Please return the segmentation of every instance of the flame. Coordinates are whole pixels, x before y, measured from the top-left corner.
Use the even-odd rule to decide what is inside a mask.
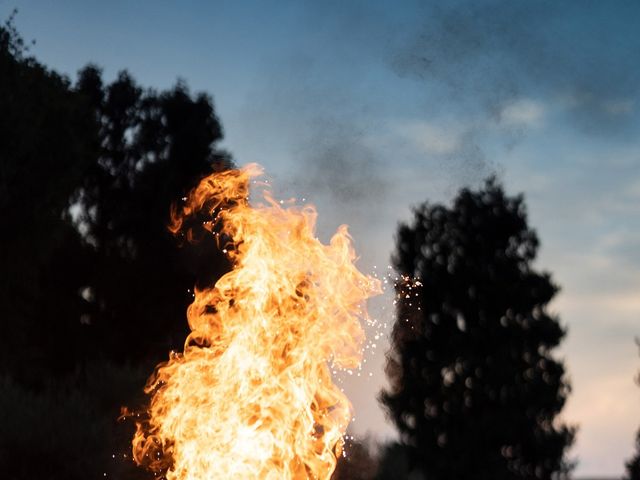
[[[204,179],[190,194],[181,210],[172,212],[172,232],[184,230],[187,220],[205,212],[212,221],[206,223],[210,232],[218,237],[234,267],[210,289],[197,290],[187,313],[190,330],[183,353],[172,353],[168,362],[159,365],[144,389],[151,396],[149,409],[138,423],[132,446],[135,461],[169,480],[240,479],[330,479],[352,414],[349,400],[332,381],[330,366],[351,370],[360,364],[364,335],[360,320],[366,318],[365,299],[380,292],[379,281],[358,271],[354,264],[356,257],[346,226],[341,226],[326,246],[315,237],[316,212],[313,207],[275,201],[266,190],[262,195],[265,200],[253,206],[249,202],[249,186],[263,172],[260,166],[252,164],[242,169],[216,173]]]

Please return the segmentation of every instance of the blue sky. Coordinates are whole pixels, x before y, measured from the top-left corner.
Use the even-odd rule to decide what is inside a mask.
[[[36,39],[32,54],[51,67],[72,77],[89,60],[103,67],[108,80],[126,67],[142,85],[165,89],[182,77],[193,90],[211,93],[226,133],[224,145],[241,164],[256,161],[264,165],[283,194],[306,198],[319,206],[321,233],[326,236],[341,223],[350,224],[365,271],[387,268],[397,222],[410,217],[410,206],[426,200],[447,202],[461,185],[478,185],[485,176],[496,171],[510,193],[525,192],[530,218],[542,241],[538,266],[550,270],[563,289],[553,306],[570,332],[558,355],[566,360],[574,391],[563,416],[581,427],[572,453],[580,461],[576,474],[619,474],[632,451],[635,432],[640,425],[640,389],[632,382],[640,364],[633,336],[639,336],[640,298],[640,38],[636,32],[640,16],[640,3],[628,1],[500,1],[394,2],[374,1],[186,2],[0,1],[0,15],[6,18],[13,8],[18,7],[17,26],[27,40]],[[384,382],[382,367],[386,345],[382,344],[370,357],[363,377],[344,380],[355,405],[355,433],[371,432],[382,437],[394,434],[373,399]],[[382,298],[374,307],[378,315],[389,322],[391,310]]]

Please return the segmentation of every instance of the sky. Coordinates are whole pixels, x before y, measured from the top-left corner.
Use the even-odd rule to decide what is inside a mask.
[[[496,173],[510,194],[524,192],[530,221],[542,241],[537,267],[550,271],[562,290],[551,306],[569,332],[556,356],[566,362],[573,391],[562,417],[580,428],[570,455],[578,461],[576,476],[622,474],[640,424],[640,389],[634,382],[640,363],[635,337],[640,335],[640,99],[640,3],[633,1],[430,1],[197,1],[167,2],[0,0],[0,20],[17,7],[16,27],[27,40],[36,40],[30,51],[43,63],[72,78],[89,61],[102,67],[107,80],[127,68],[141,85],[163,90],[182,78],[193,91],[211,94],[225,131],[223,147],[231,152],[238,164],[261,163],[283,196],[295,196],[318,205],[320,236],[326,239],[339,224],[349,223],[364,272],[386,271],[398,223],[411,219],[411,207],[423,202],[449,202],[461,186],[479,186],[486,176]],[[387,343],[383,337],[368,358],[362,375],[344,379],[344,387],[355,405],[354,433],[392,439],[395,432],[374,399],[385,382],[383,368]],[[372,313],[385,323],[394,320],[388,294],[372,304]]]

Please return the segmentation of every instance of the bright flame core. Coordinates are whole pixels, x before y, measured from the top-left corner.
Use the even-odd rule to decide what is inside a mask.
[[[192,191],[182,209],[173,213],[171,231],[178,232],[190,216],[203,211],[215,218],[207,224],[233,262],[233,270],[221,278],[212,289],[197,290],[187,313],[191,331],[182,354],[172,354],[168,362],[161,364],[146,385],[146,392],[152,395],[147,420],[139,422],[132,447],[136,462],[165,475],[168,480],[243,479],[330,479],[351,414],[349,400],[332,381],[329,365],[350,369],[360,364],[364,334],[359,319],[366,318],[365,299],[381,291],[378,281],[359,272],[354,265],[355,255],[346,226],[341,226],[326,246],[315,237],[316,210],[310,206],[281,205],[265,192],[264,202],[251,207],[248,200],[250,181],[263,172],[255,163],[242,169],[213,174]]]

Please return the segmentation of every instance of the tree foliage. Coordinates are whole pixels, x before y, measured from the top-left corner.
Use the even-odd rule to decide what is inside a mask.
[[[636,434],[635,445],[635,452],[632,458],[625,463],[626,471],[625,480],[640,480],[640,431]],[[640,374],[636,378],[636,383],[640,384]],[[640,348],[640,339],[636,338],[636,343]]]
[[[367,438],[360,440],[346,434],[345,443],[342,454],[338,459],[336,469],[331,477],[332,480],[373,480],[376,474],[378,463],[371,440]]]
[[[70,319],[77,320],[82,312],[77,290],[82,284],[82,239],[69,220],[68,209],[70,200],[93,160],[98,139],[92,112],[81,95],[74,91],[67,79],[49,70],[29,56],[24,43],[16,31],[10,18],[0,30],[0,163],[0,211],[3,226],[0,238],[0,322],[3,344],[0,350],[0,370],[40,372],[45,362],[44,351],[54,349],[50,339],[67,334]]]
[[[192,98],[186,86],[180,83],[167,92],[143,91],[126,72],[121,72],[115,81],[104,87],[100,72],[95,66],[89,66],[80,72],[76,89],[90,101],[99,126],[100,152],[77,192],[76,200],[81,208],[77,223],[86,238],[92,258],[90,275],[84,292],[89,309],[84,318],[100,343],[100,351],[116,359],[139,359],[147,355],[181,347],[186,335],[185,311],[195,283],[202,285],[215,281],[229,266],[209,235],[194,244],[186,243],[181,248],[167,229],[170,207],[186,195],[199,179],[214,170],[227,168],[232,164],[227,154],[214,147],[222,138],[222,129],[209,97],[202,95]]]
[[[205,174],[231,166],[230,156],[217,147],[223,132],[209,96],[191,94],[182,82],[162,93],[140,87],[126,71],[106,83],[99,68],[89,64],[79,74],[76,82],[54,72],[30,56],[26,44],[13,26],[13,15],[0,29],[0,213],[3,223],[0,245],[0,399],[2,417],[0,432],[0,472],[12,480],[102,478],[105,473],[116,478],[138,478],[129,459],[130,425],[116,424],[122,404],[133,404],[152,365],[166,357],[170,348],[181,348],[187,331],[185,312],[195,283],[201,286],[215,281],[230,266],[209,235],[193,243],[182,242],[167,231],[171,209]]]
[[[408,449],[403,445],[395,441],[387,444],[382,447],[379,453],[379,460],[375,480],[393,480],[402,479],[421,480],[419,472],[413,471],[412,473],[408,457]]]
[[[626,471],[625,480],[639,480],[640,478],[640,431],[636,437],[635,444],[636,452],[632,458],[626,463]]]
[[[537,272],[533,267],[539,243],[535,232],[529,228],[522,196],[508,197],[495,179],[489,179],[481,190],[462,189],[450,207],[425,203],[415,209],[413,223],[399,227],[393,263],[404,280],[396,285],[397,318],[394,326],[386,371],[390,381],[390,388],[381,394],[381,401],[400,432],[402,441],[409,449],[413,465],[419,467],[429,480],[558,478],[569,470],[564,453],[573,440],[574,430],[555,418],[562,409],[570,389],[565,377],[563,364],[553,357],[551,350],[559,344],[565,333],[556,317],[548,312],[548,305],[558,290],[547,272]]]

